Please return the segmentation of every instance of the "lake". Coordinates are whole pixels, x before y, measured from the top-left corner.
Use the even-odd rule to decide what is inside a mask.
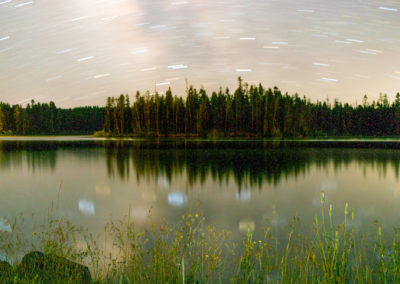
[[[321,191],[325,194],[327,207],[332,204],[337,222],[342,222],[345,203],[354,211],[355,219],[350,225],[358,230],[375,231],[377,221],[390,231],[400,226],[400,160],[399,141],[394,139],[380,140],[292,140],[288,141],[258,140],[202,140],[198,139],[130,140],[110,140],[81,137],[50,137],[16,138],[10,137],[0,139],[0,216],[11,217],[20,215],[36,217],[23,229],[26,234],[30,234],[50,210],[53,214],[67,218],[74,224],[86,227],[95,234],[101,234],[107,221],[121,218],[129,214],[139,228],[148,226],[150,213],[152,222],[158,223],[164,220],[172,225],[191,209],[204,215],[206,223],[231,232],[236,240],[244,238],[249,228],[259,235],[265,226],[270,226],[278,232],[287,228],[295,214],[305,226],[311,226],[315,216],[321,212]],[[3,217],[0,221],[0,229],[4,231],[11,229]]]

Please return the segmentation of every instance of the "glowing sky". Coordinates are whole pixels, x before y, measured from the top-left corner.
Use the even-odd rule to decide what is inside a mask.
[[[338,98],[351,103],[360,102],[364,93],[375,99],[380,92],[388,93],[390,100],[400,88],[400,1],[354,0],[232,0],[220,1],[190,0],[32,0],[0,0],[0,100],[12,103],[25,103],[33,98],[38,101],[55,101],[58,106],[103,105],[107,96],[127,93],[133,96],[136,90],[164,91],[169,85],[178,95],[184,95],[185,77],[196,87],[204,86],[208,90],[215,90],[220,86],[236,87],[236,77],[241,76],[250,83],[261,82],[267,87],[277,86],[284,91],[306,95],[312,99]]]

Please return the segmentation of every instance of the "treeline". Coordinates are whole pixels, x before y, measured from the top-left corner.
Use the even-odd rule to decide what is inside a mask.
[[[10,105],[6,103],[0,103],[0,133],[5,134],[31,135],[34,134],[68,134],[91,133],[103,129],[105,112],[104,108],[98,107],[81,107],[66,109],[57,108],[54,102],[46,103],[36,103],[33,99],[25,108],[20,105]]]
[[[0,133],[25,135],[38,134],[67,134],[90,133],[101,130],[98,134],[109,136],[192,136],[209,137],[226,136],[274,137],[341,136],[400,136],[400,92],[396,96],[394,102],[390,103],[386,95],[381,94],[378,100],[370,102],[364,97],[362,104],[356,105],[336,101],[313,102],[297,94],[291,95],[282,93],[277,87],[266,89],[260,84],[250,86],[239,78],[238,87],[232,94],[229,89],[220,89],[209,96],[203,88],[198,90],[192,86],[187,87],[185,98],[173,95],[170,88],[162,95],[158,93],[152,94],[147,92],[143,95],[137,92],[132,105],[128,95],[107,98],[106,107],[82,107],[67,109],[57,108],[54,102],[46,103],[37,103],[33,100],[25,107],[0,102]]]
[[[199,91],[192,86],[186,89],[186,99],[173,95],[170,88],[164,95],[146,93],[142,96],[138,91],[132,106],[128,95],[108,98],[105,113],[104,133],[99,134],[118,136],[130,135],[137,136],[246,136],[269,137],[292,137],[323,136],[328,135],[337,136],[356,135],[371,136],[400,135],[400,93],[397,93],[395,101],[390,104],[387,95],[380,95],[379,100],[369,103],[366,96],[361,104],[355,106],[335,100],[332,104],[328,101],[314,103],[305,97],[300,97],[297,93],[293,95],[283,94],[276,86],[272,89],[265,89],[261,84],[248,86],[240,77],[238,87],[232,94],[229,89],[213,92],[210,97],[202,87]]]

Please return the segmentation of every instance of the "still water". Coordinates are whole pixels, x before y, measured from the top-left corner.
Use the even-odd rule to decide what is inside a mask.
[[[303,141],[189,140],[107,140],[78,137],[60,138],[4,138],[0,140],[0,230],[10,229],[2,216],[12,217],[20,214],[42,216],[51,209],[55,214],[69,219],[72,223],[86,227],[94,233],[101,233],[106,222],[130,214],[138,226],[147,226],[149,212],[154,223],[164,221],[173,224],[193,206],[205,216],[206,223],[231,232],[235,238],[244,237],[248,227],[258,232],[268,225],[278,230],[286,228],[295,214],[303,224],[311,225],[321,206],[321,192],[325,193],[326,203],[333,205],[336,218],[341,221],[346,201],[355,213],[355,220],[351,225],[362,230],[370,230],[377,221],[390,230],[400,226],[400,151],[398,141]]]

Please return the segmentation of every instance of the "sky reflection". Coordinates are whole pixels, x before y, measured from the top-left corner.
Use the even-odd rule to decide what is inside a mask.
[[[399,150],[377,149],[308,148],[291,148],[266,146],[231,149],[239,145],[233,144],[224,150],[217,147],[219,143],[206,146],[202,144],[186,144],[187,148],[175,148],[145,144],[123,145],[116,143],[107,144],[72,142],[50,144],[33,142],[9,142],[0,144],[0,186],[2,217],[13,217],[23,213],[27,216],[34,214],[44,221],[51,207],[56,216],[66,217],[78,225],[82,225],[95,233],[101,233],[106,222],[130,215],[138,228],[145,228],[151,220],[157,223],[165,221],[173,224],[191,208],[205,217],[205,223],[233,232],[234,237],[242,237],[249,227],[258,235],[267,225],[283,233],[296,215],[303,225],[311,225],[315,214],[321,213],[321,191],[324,191],[326,211],[333,204],[335,220],[342,221],[345,203],[349,203],[349,210],[354,210],[356,219],[351,225],[358,228],[373,229],[376,219],[386,227],[400,227],[400,220],[397,213],[400,208],[399,180],[400,154]],[[0,231],[11,229],[5,221],[0,222]]]

